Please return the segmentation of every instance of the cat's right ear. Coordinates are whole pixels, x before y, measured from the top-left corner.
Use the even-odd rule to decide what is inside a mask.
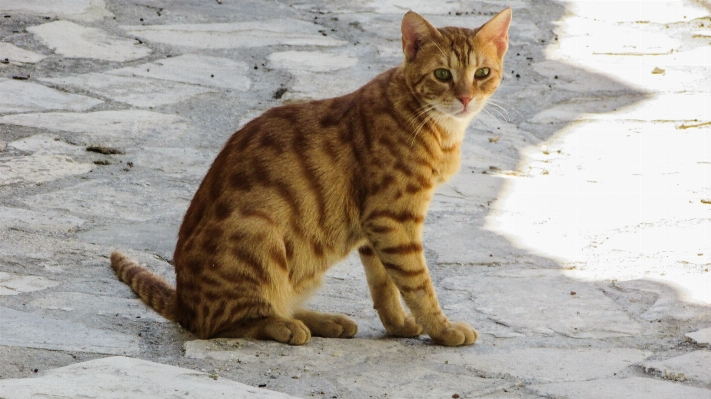
[[[403,52],[408,60],[413,60],[424,42],[431,38],[440,36],[439,32],[431,24],[418,14],[412,11],[408,11],[403,18],[401,27]]]

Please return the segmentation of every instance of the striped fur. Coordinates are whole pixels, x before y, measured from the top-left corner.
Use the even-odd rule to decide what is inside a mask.
[[[404,63],[382,74],[354,93],[336,98],[273,108],[247,124],[228,140],[199,187],[183,220],[175,250],[176,289],[119,253],[111,255],[116,274],[158,312],[201,337],[249,337],[301,345],[313,335],[329,337],[353,337],[358,326],[344,315],[331,315],[304,310],[303,304],[318,287],[326,270],[358,247],[376,310],[388,333],[398,336],[416,336],[424,331],[440,344],[453,346],[474,343],[478,333],[464,323],[451,323],[440,309],[425,261],[422,239],[423,223],[436,186],[448,180],[459,168],[460,145],[467,125],[499,85],[511,12],[506,10],[479,29],[448,28],[436,29],[412,11],[402,20]],[[453,73],[450,81],[438,80],[432,72],[444,67]],[[491,69],[488,77],[475,79],[475,70],[484,67]],[[401,298],[412,313],[405,312]]]

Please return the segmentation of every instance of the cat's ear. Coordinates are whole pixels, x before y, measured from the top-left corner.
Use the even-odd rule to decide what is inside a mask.
[[[507,8],[494,17],[483,25],[477,33],[477,36],[481,38],[484,42],[489,42],[495,45],[497,49],[498,56],[502,58],[508,49],[508,30],[511,22],[512,16],[511,8]]]
[[[414,59],[418,51],[421,47],[423,43],[430,39],[440,36],[440,33],[427,21],[423,17],[416,13],[408,10],[403,19],[401,28],[403,52],[408,60]]]

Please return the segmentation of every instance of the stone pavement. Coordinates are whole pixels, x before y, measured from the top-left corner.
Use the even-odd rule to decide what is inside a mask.
[[[347,313],[359,323],[360,333],[351,340],[315,339],[301,348],[248,340],[199,340],[142,305],[109,268],[108,254],[118,248],[170,279],[172,253],[181,217],[209,164],[232,131],[267,109],[287,102],[346,94],[401,60],[399,28],[403,13],[412,8],[439,26],[478,26],[504,7],[503,2],[454,0],[295,1],[221,0],[0,0],[0,398],[26,398],[38,396],[137,398],[151,397],[338,398],[707,398],[711,397],[711,86],[711,5],[706,1],[510,1],[514,13],[504,84],[466,134],[461,172],[437,193],[426,222],[425,252],[442,305],[453,320],[465,320],[480,330],[480,341],[468,348],[442,348],[427,339],[388,339],[371,303],[361,266],[353,256],[333,269],[312,304],[317,310]]]

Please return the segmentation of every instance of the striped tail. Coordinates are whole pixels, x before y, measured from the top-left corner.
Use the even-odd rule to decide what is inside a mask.
[[[116,252],[111,253],[111,265],[120,280],[130,286],[134,292],[136,292],[141,299],[158,313],[167,319],[173,321],[177,321],[177,297],[176,290],[170,285],[160,276],[153,273],[138,264],[122,253]]]

